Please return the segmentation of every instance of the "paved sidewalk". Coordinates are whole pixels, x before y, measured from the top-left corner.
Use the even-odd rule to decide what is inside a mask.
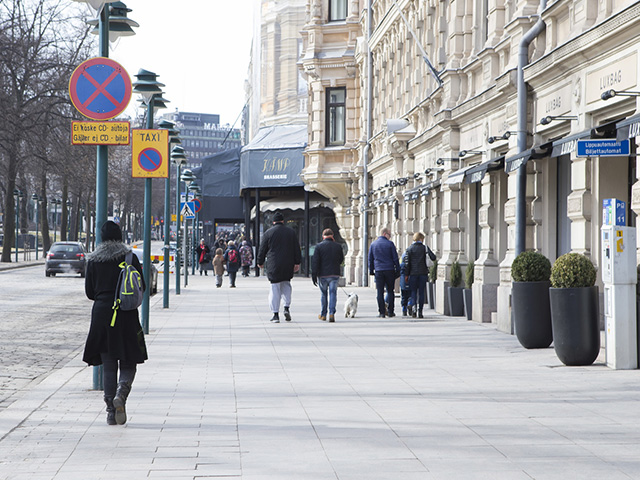
[[[213,277],[192,276],[180,296],[171,295],[171,308],[162,310],[162,294],[155,296],[151,307],[150,360],[140,367],[128,404],[129,422],[124,426],[106,426],[101,392],[90,391],[92,370],[84,366],[78,356],[0,414],[0,479],[111,480],[153,478],[185,479],[302,480],[561,479],[640,479],[640,371],[612,371],[601,363],[588,367],[563,367],[551,349],[530,352],[520,347],[515,337],[497,332],[492,326],[432,314],[423,320],[403,318],[377,319],[373,289],[345,288],[361,296],[357,318],[346,320],[338,314],[335,325],[317,320],[319,293],[306,278],[294,280],[293,322],[269,323],[266,278],[238,278],[238,289],[214,288]],[[346,296],[340,289],[340,306]]]

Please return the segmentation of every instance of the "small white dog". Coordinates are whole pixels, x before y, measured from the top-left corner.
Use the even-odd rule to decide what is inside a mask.
[[[344,308],[345,318],[354,318],[357,312],[358,302],[358,296],[354,293],[350,293],[345,303]]]

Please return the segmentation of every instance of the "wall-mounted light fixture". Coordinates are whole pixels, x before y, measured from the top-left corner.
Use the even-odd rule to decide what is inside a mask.
[[[576,120],[579,118],[576,116],[565,116],[561,115],[559,116],[546,116],[541,119],[539,123],[542,125],[547,125],[556,120]]]
[[[491,144],[497,141],[503,140],[507,140],[510,138],[511,134],[515,134],[518,132],[512,131],[506,131],[500,136],[491,136],[487,138],[487,143]]]
[[[484,151],[470,150],[463,150],[458,153],[460,158],[464,157],[467,155],[483,154],[485,153]]]
[[[438,172],[444,171],[444,168],[440,167],[429,167],[431,168],[427,168],[424,173],[428,176],[432,176],[436,174]]]
[[[460,158],[444,157],[440,157],[436,160],[436,164],[439,165],[444,165],[444,162],[447,161],[458,161],[459,159]]]
[[[631,97],[636,96],[640,96],[640,92],[624,91],[617,91],[612,89],[606,91],[601,94],[601,99],[606,101],[607,100],[612,98],[616,96],[626,96]]]

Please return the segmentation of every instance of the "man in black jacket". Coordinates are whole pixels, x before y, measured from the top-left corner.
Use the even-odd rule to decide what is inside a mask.
[[[273,316],[270,322],[279,323],[279,314],[280,300],[284,297],[284,316],[286,321],[290,321],[291,287],[290,281],[293,277],[294,272],[299,271],[301,260],[301,252],[296,232],[284,225],[284,218],[281,212],[276,212],[273,218],[273,226],[265,232],[262,238],[256,264],[262,269],[266,259],[267,265],[266,272],[271,285],[269,301]]]
[[[319,316],[319,320],[326,320],[327,310],[327,291],[329,299],[328,302],[329,322],[334,322],[337,302],[337,292],[338,282],[340,275],[340,267],[344,259],[343,248],[335,242],[333,231],[328,228],[323,231],[323,241],[316,245],[312,261],[312,280],[314,285],[317,286],[319,281],[321,293],[321,312]]]

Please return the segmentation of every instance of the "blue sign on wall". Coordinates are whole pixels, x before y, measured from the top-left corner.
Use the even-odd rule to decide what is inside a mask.
[[[587,140],[578,140],[577,145],[577,156],[580,157],[603,156],[622,156],[629,155],[630,151],[629,143],[628,139],[620,141],[613,139],[589,139]]]

